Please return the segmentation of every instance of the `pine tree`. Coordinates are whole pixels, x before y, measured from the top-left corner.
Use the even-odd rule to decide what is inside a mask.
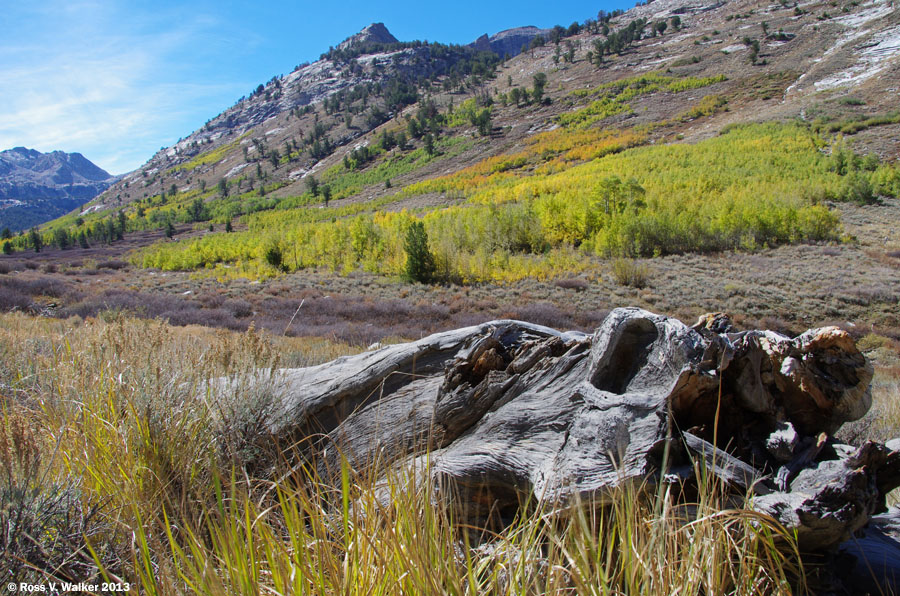
[[[319,184],[314,176],[309,176],[311,177],[307,178],[306,184],[310,192],[312,193],[313,197],[318,197],[319,193]]]
[[[435,268],[434,258],[428,247],[428,237],[422,222],[416,221],[411,224],[407,231],[404,246],[407,256],[405,276],[409,281],[428,283],[433,279]]]
[[[32,247],[36,253],[40,252],[43,245],[42,237],[36,228],[31,228],[29,235],[29,240]]]
[[[534,86],[533,91],[533,95],[535,103],[541,103],[543,96],[545,87],[547,80],[546,74],[542,72],[538,72],[533,77],[533,82]]]
[[[278,244],[272,244],[265,249],[264,257],[267,263],[274,268],[280,270],[284,270],[283,261],[283,252]]]
[[[70,238],[68,232],[62,228],[58,228],[53,231],[52,240],[54,245],[55,244],[59,249],[64,250],[68,248],[70,244]]]
[[[206,220],[206,208],[202,199],[197,196],[188,208],[188,214],[190,221],[195,222]]]

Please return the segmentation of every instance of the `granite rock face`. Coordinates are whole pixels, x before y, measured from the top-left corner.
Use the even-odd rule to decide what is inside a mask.
[[[525,26],[505,30],[490,36],[484,34],[469,46],[481,51],[492,51],[502,57],[506,55],[515,56],[521,53],[523,46],[527,46],[535,37],[542,36],[546,39],[550,36],[551,29],[542,29],[532,26]]]
[[[392,35],[383,23],[372,23],[364,28],[360,31],[339,44],[337,49],[345,49],[357,44],[372,43],[398,43],[397,38]]]

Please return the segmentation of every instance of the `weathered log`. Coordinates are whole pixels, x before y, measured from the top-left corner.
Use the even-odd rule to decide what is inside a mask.
[[[844,582],[850,592],[856,594],[900,594],[900,508],[895,507],[886,513],[872,517],[868,526],[856,536],[840,545],[840,553],[851,558],[852,570]]]
[[[753,508],[768,514],[777,519],[786,529],[796,531],[799,545],[806,550],[824,549],[849,539],[853,532],[863,527],[882,506],[884,497],[877,484],[878,472],[886,466],[888,453],[885,446],[870,442],[856,450],[847,458],[815,462],[798,473],[789,484],[789,490],[756,497],[752,502]]]
[[[796,531],[806,549],[830,548],[857,530],[883,505],[885,492],[900,482],[900,462],[883,446],[868,444],[858,449],[842,448],[826,439],[844,422],[864,415],[871,401],[868,386],[873,370],[847,334],[836,328],[815,329],[793,339],[768,331],[735,332],[723,315],[709,316],[693,328],[674,319],[633,308],[615,309],[592,335],[503,320],[452,331],[307,368],[281,371],[271,386],[273,409],[267,425],[276,442],[293,445],[305,440],[324,475],[345,461],[358,469],[379,461],[427,457],[433,480],[474,520],[515,512],[522,502],[563,502],[576,496],[601,502],[623,482],[654,484],[672,466],[685,470],[697,455],[739,493],[754,491],[753,505]]]
[[[752,466],[734,457],[706,441],[688,432],[684,432],[682,435],[689,452],[700,456],[705,466],[716,476],[730,485],[737,486],[745,492],[751,492],[758,495],[765,495],[773,492],[760,471]]]

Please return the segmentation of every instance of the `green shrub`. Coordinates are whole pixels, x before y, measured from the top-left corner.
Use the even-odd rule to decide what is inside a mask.
[[[264,258],[267,263],[274,268],[279,270],[283,269],[283,252],[278,244],[272,244],[267,247],[264,253]]]

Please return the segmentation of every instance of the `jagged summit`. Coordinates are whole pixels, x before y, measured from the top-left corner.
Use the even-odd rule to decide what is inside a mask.
[[[369,43],[398,43],[398,39],[392,35],[383,23],[372,23],[361,30],[361,31],[345,40],[338,45],[338,49],[342,50],[358,44]]]
[[[23,162],[30,159],[35,159],[40,157],[41,153],[33,149],[29,149],[23,146],[19,146],[11,149],[0,152],[0,161],[10,161]]]
[[[531,42],[531,40],[540,35],[546,37],[550,34],[550,29],[543,29],[533,26],[525,26],[508,29],[497,33],[491,36],[484,34],[469,46],[481,51],[492,51],[501,56],[507,54],[514,56],[520,53],[522,46]]]
[[[94,182],[109,180],[112,176],[79,153],[68,153],[61,151],[45,153],[23,147],[16,147],[10,150],[0,151],[0,172],[3,176],[0,184],[12,182],[30,182],[51,185],[87,184]]]
[[[23,147],[0,151],[0,227],[9,227],[15,231],[55,218],[88,201],[107,188],[116,179],[80,154],[57,151],[46,153]]]

